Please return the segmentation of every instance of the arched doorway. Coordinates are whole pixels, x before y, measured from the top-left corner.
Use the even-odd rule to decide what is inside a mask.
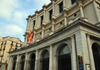
[[[24,70],[24,66],[25,60],[25,56],[23,55],[21,59],[21,70]]]
[[[94,59],[95,67],[96,70],[100,70],[100,48],[99,44],[95,43],[92,45],[92,50]]]
[[[49,52],[46,50],[43,54],[43,63],[42,70],[49,70]]]
[[[63,44],[65,45],[62,45],[59,51],[58,58],[58,70],[71,70],[71,58],[70,49],[68,45],[67,44]]]
[[[34,70],[35,64],[35,54],[33,54],[35,53],[31,54],[30,58],[31,56],[31,59],[30,70]]]
[[[14,57],[13,62],[13,69],[11,70],[15,70],[16,67],[17,57]]]

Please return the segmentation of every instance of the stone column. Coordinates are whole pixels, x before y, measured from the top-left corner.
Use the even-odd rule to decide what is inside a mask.
[[[56,25],[52,24],[52,29],[53,33],[55,30],[55,26]]]
[[[46,7],[45,9],[46,3],[44,6],[44,14],[43,21],[47,20],[46,19]]]
[[[49,62],[49,70],[53,70],[53,65],[54,67],[53,62],[53,45],[50,45],[50,51]]]
[[[28,30],[28,22],[27,22],[26,31]],[[28,21],[28,20],[27,20]]]
[[[20,70],[19,67],[20,62],[19,64],[20,61],[19,60],[19,55],[17,55],[17,59],[16,63],[15,70]]]
[[[10,69],[11,70],[13,69],[13,57],[11,57]]]
[[[31,26],[30,28],[32,29],[30,29],[32,33],[33,27],[33,20],[31,19],[30,27]]]
[[[63,10],[66,10],[66,0],[63,0]]]
[[[25,69],[23,70],[30,70],[30,66],[31,60],[25,60],[25,68],[24,66]]]
[[[11,56],[7,56],[9,57],[8,64],[8,70],[11,70],[12,64],[12,60],[13,60]]]
[[[76,44],[77,54],[82,53],[83,55],[83,66],[84,70],[86,70],[86,68],[85,64],[90,64],[89,57],[88,49],[87,44],[86,33],[84,31],[80,30],[79,32],[78,30],[75,34]]]
[[[53,7],[53,11],[52,18],[55,18],[55,2],[53,1],[52,3]]]
[[[91,70],[95,70],[94,57],[93,59],[92,47],[90,40],[90,36],[88,34],[87,36],[87,40],[89,52],[90,62],[90,64],[91,68],[90,66]]]
[[[52,20],[52,30],[54,33],[55,29],[55,22],[56,21]]]
[[[34,35],[33,42],[35,42],[36,36],[36,32],[34,30]]]
[[[80,10],[81,16],[82,17],[84,17],[84,14],[82,6],[82,1],[80,0],[78,2]]]
[[[98,22],[100,22],[100,18],[99,13],[97,10],[97,7],[95,1],[93,1],[93,4],[95,11]]]
[[[84,17],[83,9],[81,5],[80,7],[81,17]]]
[[[66,27],[68,23],[67,21],[67,17],[64,18],[65,24]]]
[[[39,55],[38,50],[36,50],[36,54],[35,65],[35,70],[39,70],[38,65],[39,67],[39,61],[38,63],[39,58],[38,53]]]
[[[25,70],[27,70],[28,62],[27,64],[28,57],[28,53],[26,53],[25,58],[24,69]]]
[[[54,69],[54,70],[58,70],[58,55],[55,55],[54,58],[54,66],[55,64]]]
[[[71,36],[72,49],[71,60],[72,64],[71,62],[72,66],[72,70],[77,70],[77,64],[76,55],[77,57],[76,53],[75,44],[74,35]]]
[[[42,38],[44,38],[45,32],[45,28],[43,26],[42,31]]]

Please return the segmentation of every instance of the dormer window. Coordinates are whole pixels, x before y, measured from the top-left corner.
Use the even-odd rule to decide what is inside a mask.
[[[76,0],[71,0],[72,2],[72,4],[76,2]]]
[[[35,19],[33,22],[33,29],[35,26]]]
[[[50,10],[49,13],[49,18],[51,21],[52,17],[52,10]]]
[[[41,16],[41,26],[43,21],[43,16]]]
[[[61,13],[63,10],[63,3],[62,1],[59,5],[59,12]]]

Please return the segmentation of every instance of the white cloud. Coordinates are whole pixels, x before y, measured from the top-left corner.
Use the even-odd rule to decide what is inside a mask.
[[[37,9],[41,9],[42,7],[45,3],[48,4],[50,3],[50,0],[34,0],[35,4],[36,2],[37,8]]]
[[[23,29],[20,27],[16,25],[10,24],[5,26],[5,30],[4,33],[12,35],[15,35],[23,32]]]
[[[19,11],[15,11],[13,15],[13,19],[11,19],[15,22],[16,22],[21,25],[24,25],[24,20],[26,19],[22,19],[28,15],[24,12]]]
[[[2,35],[2,33],[0,32],[1,37]]]
[[[18,1],[16,0],[0,0],[0,17],[7,18],[5,19],[10,19],[13,12],[14,12],[15,8],[18,8]]]

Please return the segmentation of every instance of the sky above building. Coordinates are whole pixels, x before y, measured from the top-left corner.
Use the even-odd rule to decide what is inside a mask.
[[[7,36],[16,37],[20,38],[20,40],[24,42],[24,36],[23,35],[25,34],[27,22],[26,19],[30,14],[34,14],[34,13],[38,8],[39,10],[43,8],[42,7],[46,2],[46,4],[50,3],[50,0],[0,0],[0,35],[4,37]]]

